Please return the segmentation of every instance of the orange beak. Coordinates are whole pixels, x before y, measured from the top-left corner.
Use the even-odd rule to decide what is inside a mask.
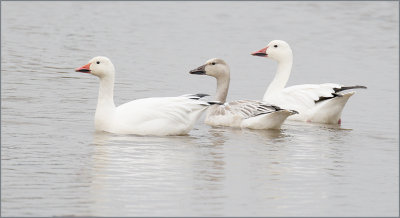
[[[77,72],[90,73],[91,71],[90,72],[90,67],[91,63],[89,63],[79,68],[76,68],[75,71]]]
[[[268,57],[268,54],[266,52],[268,48],[268,46],[258,51],[251,53],[251,55],[256,56],[264,57]]]

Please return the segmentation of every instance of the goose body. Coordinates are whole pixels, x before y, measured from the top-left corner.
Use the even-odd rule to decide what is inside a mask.
[[[215,101],[224,103],[225,104],[212,105],[207,111],[205,123],[212,126],[224,126],[255,129],[279,129],[288,116],[295,114],[297,112],[281,109],[280,107],[268,104],[264,102],[255,100],[241,100],[226,102],[230,79],[230,71],[228,65],[221,59],[214,58],[209,60],[203,65],[189,72],[192,74],[205,75],[215,77],[217,80],[217,89],[215,97]]]
[[[309,84],[297,85],[289,87],[285,87],[290,75],[292,67],[293,59],[292,51],[288,43],[281,40],[273,40],[268,45],[268,46],[256,52],[251,55],[272,58],[278,62],[278,68],[275,77],[268,87],[266,92],[263,97],[263,101],[281,106],[282,107],[298,111],[299,113],[289,118],[289,119],[302,121],[331,124],[341,124],[341,115],[344,107],[351,96],[355,94],[353,91],[349,92],[348,90],[367,87],[358,85],[352,86],[346,86],[334,83],[314,84]]]
[[[209,108],[206,116],[205,123],[212,126],[226,126],[242,128],[257,129],[279,129],[288,116],[295,114],[297,112],[282,109],[276,106],[264,103],[264,102],[252,100],[240,100],[236,101],[227,102],[222,105],[214,105]]]
[[[96,131],[103,131],[120,134],[153,135],[163,136],[166,135],[183,135],[188,133],[192,128],[201,115],[212,103],[199,100],[206,94],[185,95],[174,97],[159,97],[139,99],[123,104],[117,107],[115,106],[113,98],[114,78],[115,70],[113,65],[109,59],[105,57],[95,57],[87,64],[75,70],[79,72],[89,73],[99,77],[100,83],[98,101],[95,116],[95,127]]]

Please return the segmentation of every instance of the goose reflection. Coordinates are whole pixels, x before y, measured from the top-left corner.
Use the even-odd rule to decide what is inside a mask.
[[[226,176],[226,162],[225,160],[226,156],[224,146],[228,139],[227,135],[230,135],[229,128],[219,127],[208,127],[207,135],[205,143],[198,145],[199,153],[198,151],[193,166],[193,186],[192,190],[196,193],[202,193],[192,195],[192,202],[191,207],[197,211],[203,211],[212,203],[214,210],[207,213],[208,216],[213,216],[217,215],[219,211],[223,210],[225,198],[228,197],[223,193]]]

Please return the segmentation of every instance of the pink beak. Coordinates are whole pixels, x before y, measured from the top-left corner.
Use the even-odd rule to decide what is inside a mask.
[[[91,63],[89,63],[79,68],[76,68],[75,71],[77,72],[90,73],[90,67]]]
[[[268,57],[268,54],[266,52],[268,48],[268,46],[258,51],[251,53],[251,55],[256,56],[264,57]]]

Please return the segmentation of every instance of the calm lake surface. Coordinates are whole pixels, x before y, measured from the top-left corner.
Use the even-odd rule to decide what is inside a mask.
[[[100,2],[1,2],[1,216],[298,216],[399,216],[399,25],[398,2]],[[98,91],[98,79],[90,75],[73,72],[75,68],[84,65],[93,57],[100,55],[109,57],[116,67],[115,101],[117,105],[139,98],[161,96],[175,96],[188,93],[205,93],[214,94],[216,82],[211,77],[191,75],[187,72],[214,57],[222,58],[231,66],[231,83],[228,100],[261,99],[276,70],[276,63],[271,60],[251,56],[250,53],[265,47],[272,39],[282,39],[290,43],[294,53],[293,71],[288,85],[331,82],[349,85],[367,85],[368,90],[359,90],[349,101],[343,112],[341,127],[287,121],[279,131],[256,131],[225,128],[212,128],[200,121],[187,136],[165,137],[140,137],[132,135],[117,135],[95,132],[93,123]]]

